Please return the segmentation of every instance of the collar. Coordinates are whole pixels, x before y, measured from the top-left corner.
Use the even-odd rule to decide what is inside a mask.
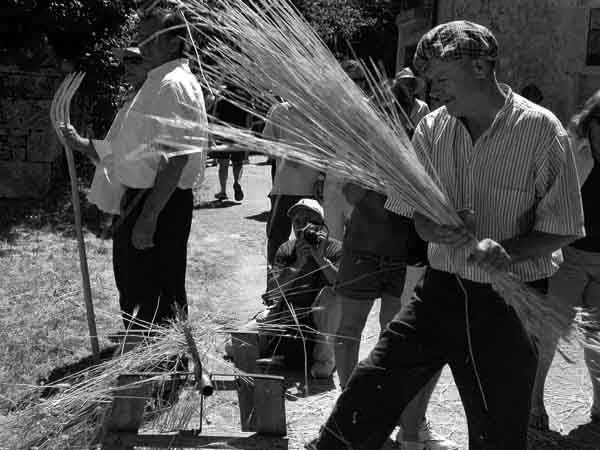
[[[151,79],[162,78],[168,73],[177,68],[180,67],[189,72],[190,72],[189,64],[187,58],[179,58],[167,62],[153,69],[148,72],[147,79]]]

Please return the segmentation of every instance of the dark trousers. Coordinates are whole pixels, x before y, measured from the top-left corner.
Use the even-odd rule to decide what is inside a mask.
[[[287,214],[289,208],[303,198],[307,198],[307,196],[287,195],[271,195],[271,209],[268,223],[267,224],[267,251],[268,263],[272,266],[276,252],[281,245],[289,239],[292,227],[291,220]]]
[[[193,206],[193,195],[191,189],[186,190],[176,189],[159,215],[154,236],[154,248],[139,250],[132,245],[132,231],[141,212],[148,192],[130,188],[124,194],[122,210],[129,211],[116,226],[113,236],[113,266],[125,328],[135,329],[146,328],[150,323],[163,324],[174,317],[177,307],[187,314],[187,301],[185,287],[185,281],[187,257],[187,243],[191,226]],[[138,307],[136,320],[149,324],[130,323],[131,316]]]
[[[322,430],[316,445],[319,450],[375,450],[381,448],[396,424],[399,416],[410,401],[419,391],[445,364],[449,364],[466,412],[469,431],[469,449],[474,450],[526,450],[530,402],[537,365],[537,351],[514,311],[491,289],[490,285],[461,280],[468,296],[468,325],[465,319],[465,296],[456,277],[449,273],[428,269],[411,302],[403,308],[389,324],[371,354],[357,366]],[[474,361],[480,377],[488,409],[485,409],[467,342],[466,326],[470,326]],[[543,291],[547,290],[547,279],[532,283],[533,287]]]

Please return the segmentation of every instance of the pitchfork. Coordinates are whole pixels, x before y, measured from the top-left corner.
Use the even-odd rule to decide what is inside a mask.
[[[92,301],[90,281],[82,225],[81,212],[73,153],[67,144],[59,128],[60,124],[70,125],[70,107],[72,98],[84,78],[85,73],[73,73],[66,76],[53,98],[50,109],[50,116],[52,124],[65,150],[70,180],[76,233],[78,244],[80,267],[89,333],[93,355],[97,358],[99,357],[99,348],[94,309]]]

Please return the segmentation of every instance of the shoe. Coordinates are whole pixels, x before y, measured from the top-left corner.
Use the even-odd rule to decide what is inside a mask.
[[[401,428],[396,435],[396,442],[402,450],[459,450],[458,444],[439,435],[432,430],[428,421],[423,421],[418,431],[418,437],[419,441],[407,441],[403,440],[403,433]]]
[[[236,182],[236,183],[233,184],[234,192],[234,197],[236,201],[242,201],[244,198],[244,193],[240,184]]]
[[[224,192],[219,192],[214,195],[215,199],[220,200],[220,201],[227,200],[228,197],[226,193]]]
[[[327,360],[325,361],[314,361],[311,367],[310,373],[313,378],[329,378],[333,373],[335,369],[335,360]]]

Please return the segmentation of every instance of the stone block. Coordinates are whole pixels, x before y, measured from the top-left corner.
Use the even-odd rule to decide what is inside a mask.
[[[28,140],[27,156],[27,160],[33,162],[49,162],[56,161],[61,155],[62,147],[53,129],[49,128],[45,130],[41,129],[32,130]]]
[[[5,162],[0,162],[0,198],[41,198],[50,190],[53,171],[52,164],[48,163],[33,163],[21,161],[7,161]]]
[[[0,161],[3,161],[10,160],[12,156],[10,148],[8,144],[8,130],[4,129],[0,129]]]
[[[27,143],[29,135],[28,131],[22,130],[18,130],[14,129],[9,131],[8,136],[8,147],[11,151],[13,160],[22,161],[26,160],[27,147]]]
[[[40,73],[17,72],[10,70],[3,70],[0,67],[0,97],[5,98],[32,99],[51,99],[60,81],[61,76],[57,74]]]
[[[9,128],[32,129],[43,129],[51,126],[49,115],[51,100],[26,100],[5,98],[0,100],[0,122],[5,127]]]

